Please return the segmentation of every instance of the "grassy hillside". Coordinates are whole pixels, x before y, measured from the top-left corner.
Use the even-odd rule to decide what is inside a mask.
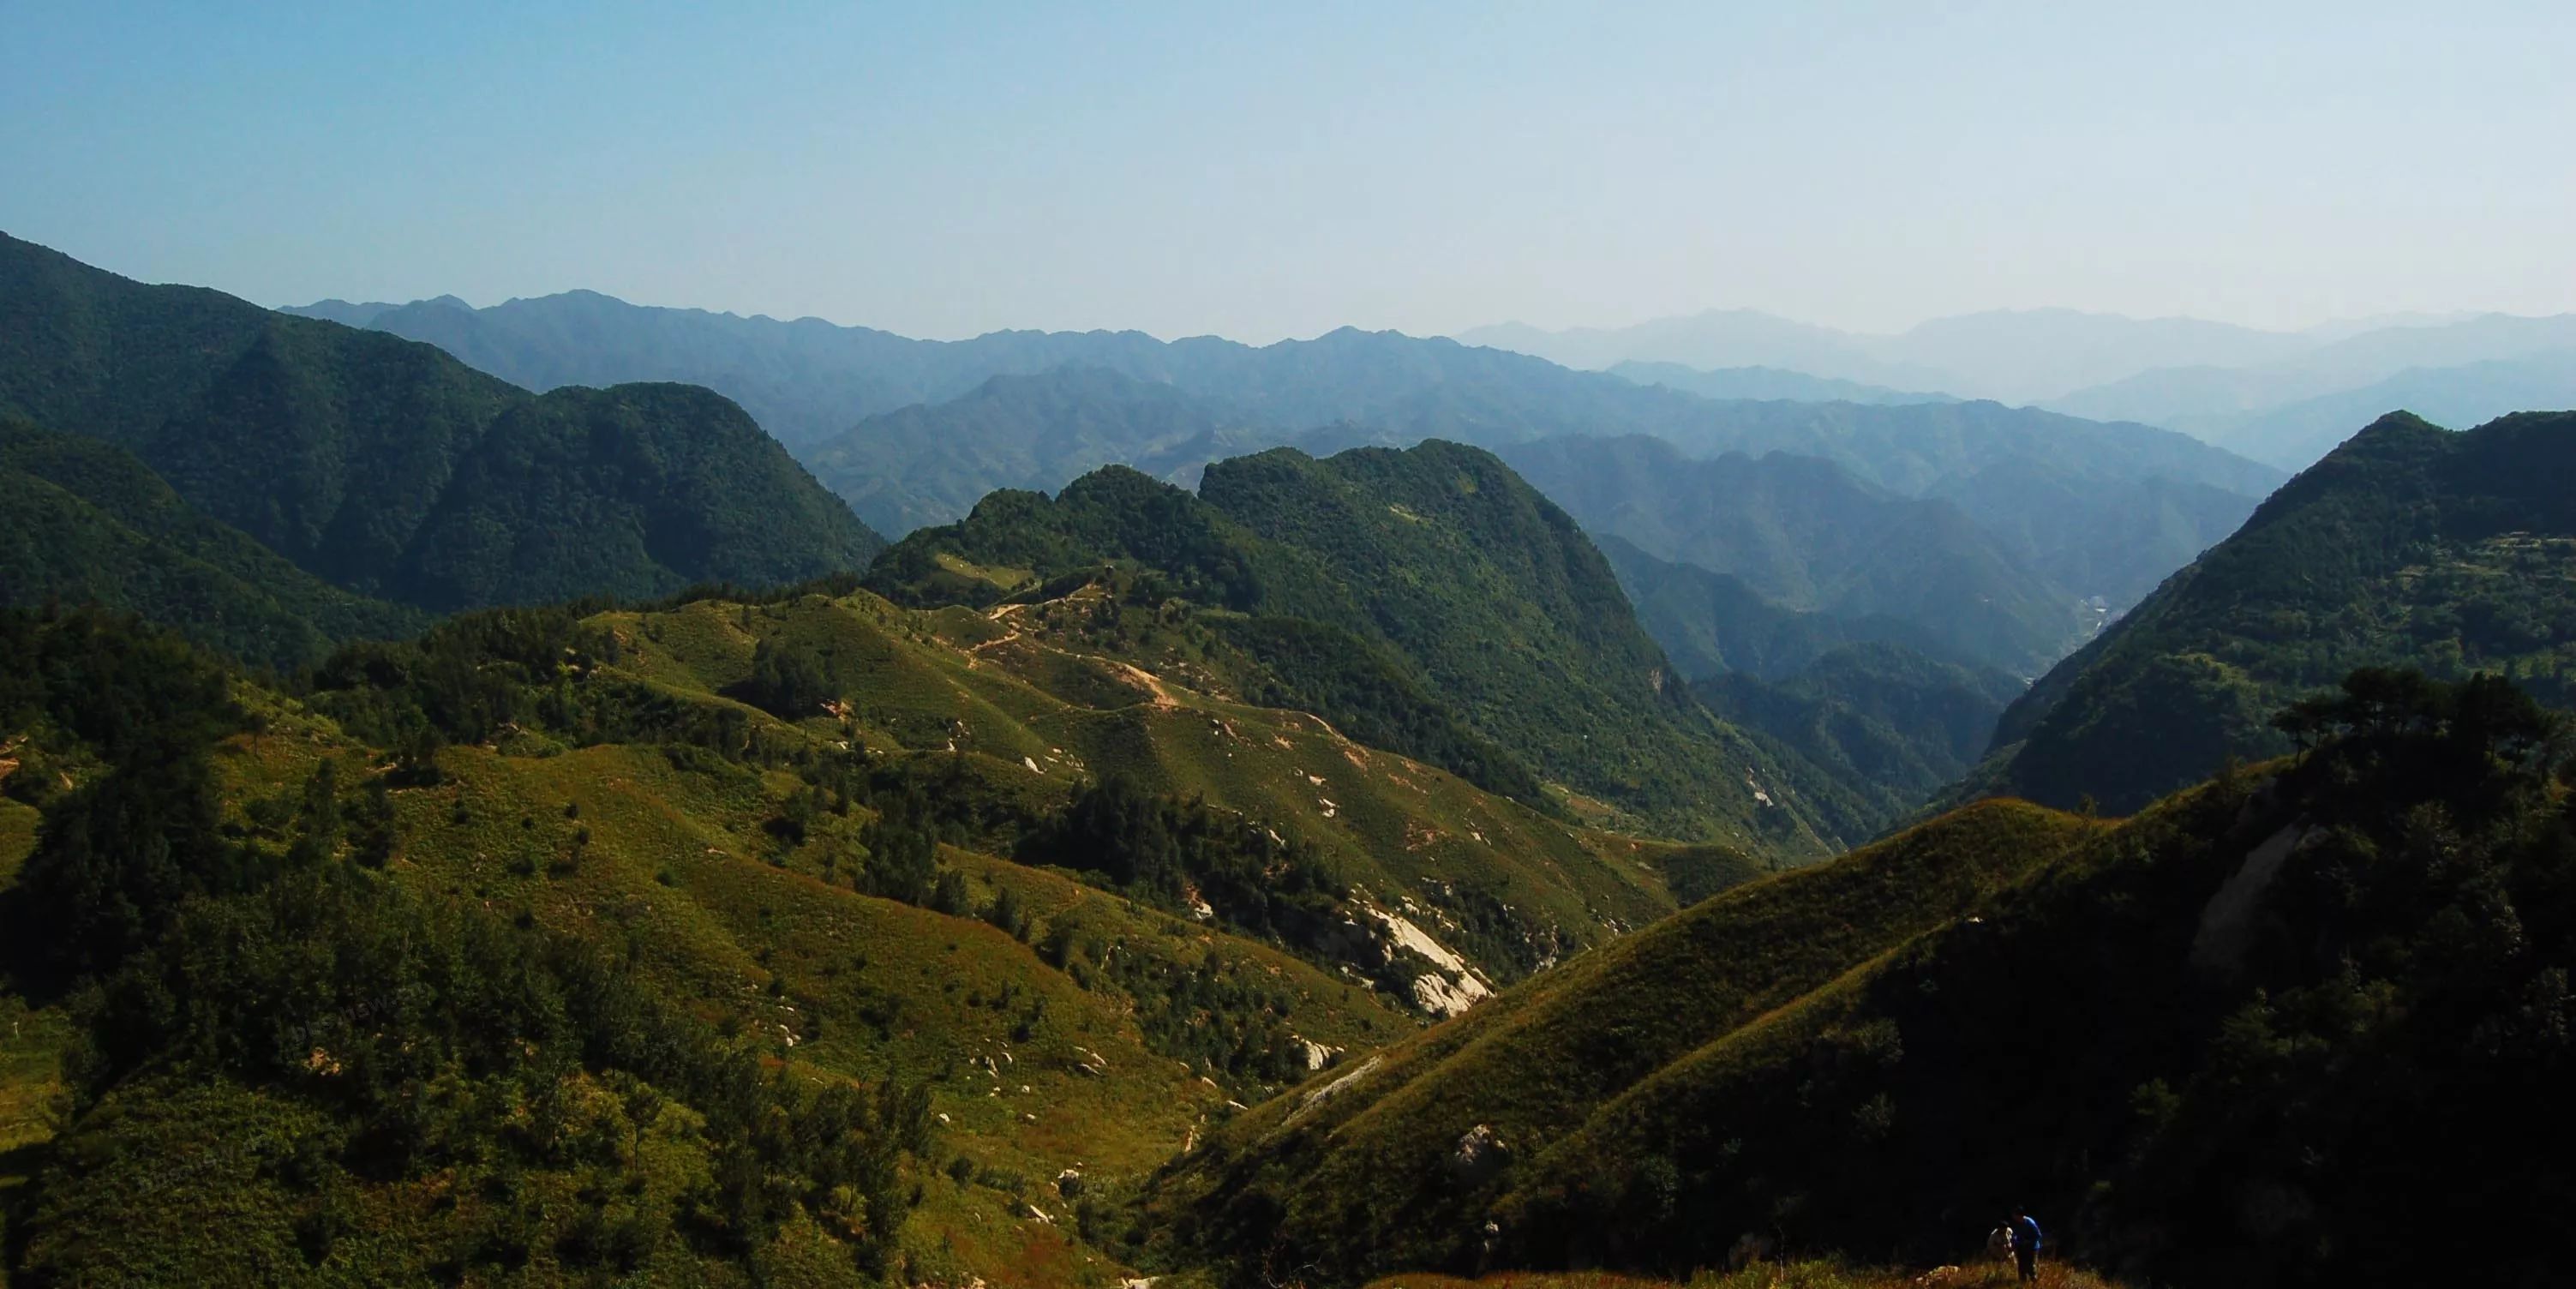
[[[7,621],[17,656],[51,660],[11,680],[1,841],[13,875],[41,810],[51,836],[8,896],[14,1010],[105,980],[110,1001],[166,994],[192,1018],[176,1031],[157,1013],[35,1011],[0,1069],[10,1230],[26,1232],[21,1270],[62,1280],[201,1270],[220,1252],[286,1282],[363,1267],[547,1283],[611,1271],[839,1283],[882,1266],[911,1280],[1086,1284],[1120,1266],[1087,1217],[1244,1100],[1412,1032],[1437,1001],[1472,995],[1672,906],[1651,849],[1511,807],[1429,767],[1343,741],[1312,718],[1212,699],[963,611],[911,613],[863,595],[684,604],[584,618],[554,609],[459,618],[416,643],[362,646],[333,658],[300,696],[254,687],[142,629],[92,615]],[[1112,772],[1215,831],[1189,851],[1178,891],[1116,880],[1103,863],[1142,841],[1114,830],[1069,868],[1011,861]],[[854,1182],[812,1180],[839,1168],[731,1123],[697,1075],[618,1046],[616,1020],[642,1007],[677,1053],[770,1078],[792,1115],[840,1114],[794,1088],[852,1089]],[[454,1085],[462,1102],[391,1146],[376,1135],[408,1122],[377,1097]],[[1308,922],[1268,898],[1283,869],[1318,874]],[[437,1044],[527,1041],[520,1056],[454,1048],[455,1070],[402,1072]],[[507,985],[529,995],[468,1022],[437,1002]],[[154,1220],[107,1240],[97,1217],[153,1198]],[[572,1138],[520,1136],[512,1116],[573,1114]],[[394,944],[458,945],[464,957],[406,966]],[[154,1172],[171,1155],[221,1161],[202,1174]],[[159,835],[168,866],[112,838]],[[1253,884],[1223,866],[1240,855],[1272,867]],[[132,706],[89,703],[103,682]]]
[[[2383,419],[2283,489],[2234,536],[2177,576],[2096,642],[2057,667],[2006,713],[1984,784],[2063,805],[2089,793],[2108,809],[2125,811],[2210,772],[2229,754],[2256,758],[2289,750],[2290,741],[2267,721],[2285,703],[2363,665],[2410,665],[2450,679],[2481,669],[2502,671],[2557,705],[2572,701],[2568,653],[2576,634],[2576,519],[2565,499],[2576,474],[2576,416],[2534,413],[2455,435],[2403,414]]]
[[[1924,1264],[1961,1259],[2008,1204],[2030,1204],[2067,1254],[2151,1283],[2545,1282],[2575,1249],[2550,1217],[2574,1193],[2559,1014],[2576,935],[2565,883],[2576,853],[2560,718],[2493,677],[2449,687],[2412,674],[2363,672],[2297,712],[2311,752],[2174,796],[2115,828],[1991,802],[1828,865],[1744,886],[1389,1051],[1378,1065],[1310,1083],[1249,1114],[1161,1176],[1143,1211],[1152,1239],[1227,1259],[1243,1278],[1303,1265],[1320,1281],[1354,1282],[1398,1268],[1614,1266],[1670,1274],[1723,1263],[1748,1238],[1795,1256],[1837,1252]],[[1863,866],[1900,862],[1910,844],[1943,853],[1961,900],[1921,909]],[[1903,925],[1833,915],[1855,890],[1909,909]],[[1768,906],[1792,935],[1716,934],[1731,914]],[[2445,1234],[2480,1221],[2525,1234],[2467,1248]],[[1993,829],[2014,817],[2050,822],[2040,836]],[[1696,1018],[1682,1048],[1663,1039],[1672,1017]]]
[[[1668,830],[1746,841],[1773,827],[1771,841],[1795,843],[1737,781],[1708,782],[1710,763],[1754,766],[1755,755],[1687,699],[1667,660],[1634,618],[1606,562],[1571,519],[1488,452],[1433,441],[1403,452],[1363,448],[1320,461],[1283,450],[1211,465],[1200,495],[1265,539],[1312,554],[1354,598],[1362,614],[1493,740],[1526,755],[1542,774],[1621,804]]]
[[[1210,621],[1242,664],[1210,660],[1219,687],[1305,706],[1339,726],[1363,721],[1388,732],[1390,745],[1528,801],[1533,775],[1564,786],[1548,795],[1577,816],[1642,822],[1643,827],[1804,858],[1826,850],[1820,836],[1856,830],[1802,766],[1785,765],[1697,707],[1633,617],[1605,561],[1569,519],[1486,452],[1431,442],[1405,452],[1362,450],[1319,461],[1285,449],[1211,465],[1196,496],[1117,467],[1084,477],[1051,501],[1038,493],[994,493],[962,524],[915,533],[872,570],[870,584],[906,602],[987,604],[1094,576],[1106,564],[1128,570],[1127,600],[1166,614],[1167,598],[1252,619]],[[1418,716],[1417,691],[1435,701],[1431,717]]]
[[[0,237],[0,408],[54,432],[90,436],[131,452],[195,512],[250,537],[305,572],[350,592],[438,610],[605,592],[655,594],[700,581],[778,582],[859,566],[883,544],[728,402],[708,394],[647,386],[535,396],[474,371],[431,347],[327,322],[281,315],[212,291],[134,283],[25,242]],[[339,639],[335,623],[318,622],[315,631]]]
[[[2026,805],[1997,803],[1962,812],[1826,864],[1739,887],[1509,992],[1463,1019],[1410,1040],[1338,1079],[1320,1081],[1256,1109],[1161,1177],[1146,1206],[1150,1230],[1173,1243],[1172,1257],[1229,1256],[1248,1266],[1318,1262],[1326,1279],[1343,1282],[1399,1268],[1453,1266],[1496,1198],[1527,1185],[1552,1147],[1617,1109],[1639,1088],[1743,1033],[1858,967],[1969,911],[2085,834],[2085,822]],[[1482,1136],[1489,1148],[1462,1163],[1463,1144]]]

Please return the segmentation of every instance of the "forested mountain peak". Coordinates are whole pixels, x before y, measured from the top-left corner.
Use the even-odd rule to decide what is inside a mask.
[[[1022,491],[989,496],[966,522],[912,534],[879,561],[870,584],[902,601],[989,604],[1063,585],[1065,579],[1115,565],[1140,576],[1140,595],[1172,595],[1224,613],[1209,628],[1268,662],[1234,684],[1281,695],[1342,725],[1369,721],[1395,749],[1438,762],[1496,790],[1532,798],[1541,779],[1564,808],[1795,855],[1866,826],[1793,767],[1707,714],[1636,620],[1607,562],[1572,520],[1488,451],[1434,440],[1409,449],[1357,449],[1320,459],[1286,447],[1209,465],[1197,496],[1129,469],[1110,467],[1079,479],[1053,500]],[[1433,722],[1396,726],[1390,700],[1417,690],[1432,697]]]
[[[2556,705],[2570,699],[2569,641],[2576,641],[2576,597],[2567,592],[2576,562],[2576,510],[2566,499],[2576,476],[2576,413],[2523,414],[2455,434],[2406,413],[2390,413],[2369,425],[2266,502],[2237,534],[2176,575],[2127,617],[2039,681],[1998,726],[1994,786],[2064,804],[2088,793],[2110,808],[2128,809],[2212,769],[2224,755],[2258,756],[2287,748],[2287,739],[2266,725],[2271,710],[2357,666],[2414,665],[2450,679],[2478,670],[2501,671]]]

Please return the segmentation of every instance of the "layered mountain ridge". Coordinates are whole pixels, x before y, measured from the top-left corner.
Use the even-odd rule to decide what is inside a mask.
[[[705,390],[657,384],[531,394],[471,369],[437,349],[384,334],[271,312],[210,290],[140,285],[21,241],[0,241],[0,407],[42,430],[89,437],[130,454],[205,519],[237,531],[322,581],[360,595],[435,611],[591,595],[651,597],[704,581],[775,584],[863,566],[883,543],[731,403]],[[41,599],[42,585],[12,583],[11,602]]]

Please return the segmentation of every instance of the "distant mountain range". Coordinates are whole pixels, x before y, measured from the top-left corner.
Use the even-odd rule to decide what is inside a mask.
[[[2499,345],[2515,354],[2452,365],[2409,365],[2380,377],[2373,374],[2407,357],[2401,350],[2374,361],[2323,367],[2296,366],[2222,371],[2205,369],[2153,372],[2061,402],[2060,407],[2083,415],[2125,408],[2137,418],[2170,425],[2253,458],[2296,471],[2321,458],[2360,424],[2400,409],[2446,424],[2477,424],[2517,410],[2576,408],[2576,327],[2529,329],[2522,342],[2555,346],[2522,353],[2515,341]],[[2346,382],[2366,377],[2370,382],[2347,387]]]
[[[1923,327],[1867,377],[1762,364],[1582,371],[1499,349],[1349,330],[1280,345],[1020,332],[952,344],[567,296],[477,311],[453,300],[273,313],[209,290],[141,285],[4,238],[0,247],[0,1268],[8,1282],[1407,1285],[1580,1268],[1586,1284],[1794,1256],[1727,1282],[1980,1283],[1961,1257],[2008,1204],[2043,1212],[2067,1284],[2551,1283],[2568,1266],[2576,842],[2562,708],[2576,701],[2576,413],[2519,413],[2462,433],[2385,415],[2294,477],[2171,429],[1925,393],[1919,361],[2036,384],[2151,349],[2191,372],[2271,343],[2207,325],[2004,314]],[[2267,444],[2333,433],[2337,400],[2555,389],[2545,351],[2408,368],[2261,412]],[[2369,369],[2386,327],[2310,337],[2232,373]],[[1766,343],[1830,358],[1834,337],[1782,324]],[[2459,351],[2538,329],[2463,322]],[[1730,315],[1695,334],[1761,338],[1765,320]]]
[[[2043,311],[1946,319],[1893,338],[1854,337],[1748,313],[1713,314],[1614,333],[1468,333],[1615,370],[1589,373],[1501,349],[1351,330],[1258,348],[1207,338],[1166,343],[1134,333],[1004,333],[961,342],[921,342],[857,328],[631,306],[580,292],[474,311],[447,299],[398,307],[326,304],[312,311],[421,337],[530,384],[705,373],[769,412],[821,479],[889,532],[954,521],[997,487],[1051,491],[1110,461],[1189,487],[1208,463],[1286,443],[1317,453],[1438,438],[1494,449],[1603,542],[1653,638],[1690,676],[1791,684],[1838,648],[1889,645],[1953,664],[2033,676],[2252,517],[2281,474],[2168,429],[1948,398],[1947,393],[2054,391],[2058,405],[2110,417],[2158,418],[2292,465],[2393,404],[2487,411],[2570,399],[2573,320],[2478,316],[2298,334]],[[2065,683],[2052,677],[2014,709],[2005,731],[2031,730]],[[2127,804],[2207,769],[2179,764],[2150,783],[2095,794]],[[2171,610],[2129,620],[2059,669],[2084,664]],[[1736,695],[1748,729],[1793,709]],[[2179,738],[2163,750],[2191,757],[2209,749]],[[2098,728],[2070,715],[2049,728]]]
[[[1741,400],[1888,404],[1960,401],[1947,394],[1898,390],[1860,382],[1820,377],[1776,367],[1755,366],[1702,370],[1673,363],[1628,361],[1606,368],[1610,373],[1639,384],[1663,386],[1718,401]]]
[[[333,323],[283,315],[210,290],[137,284],[20,240],[0,239],[0,413],[15,417],[7,463],[28,513],[52,517],[20,529],[21,573],[1,585],[10,604],[92,594],[141,610],[195,601],[207,611],[171,614],[205,641],[271,662],[310,660],[324,640],[418,625],[394,604],[431,612],[599,595],[656,597],[702,581],[774,585],[862,567],[884,543],[730,402],[704,389],[657,383],[533,394],[469,368],[434,347]]]
[[[1993,311],[1932,320],[1893,336],[1870,336],[1800,323],[1749,310],[1716,311],[1616,328],[1548,332],[1515,323],[1458,332],[1460,341],[1534,354],[1572,367],[1606,369],[1628,362],[1661,363],[1701,369],[1777,367],[1822,377],[2021,403],[2050,398],[2153,368],[2253,362],[2289,356],[2315,343],[2305,337],[2184,318],[2143,320],[2063,309]]]
[[[1362,446],[1402,447],[1433,438],[1499,450],[1595,534],[1624,536],[1653,558],[1736,577],[1782,610],[1908,624],[1917,645],[1959,662],[2033,676],[2234,527],[2282,475],[2175,433],[1956,399],[1926,384],[1870,385],[1771,366],[1704,371],[1639,363],[1594,373],[1495,348],[1349,329],[1258,348],[1207,337],[1165,343],[1136,333],[1001,333],[961,342],[921,342],[866,329],[638,306],[579,291],[476,310],[445,299],[396,307],[326,302],[307,311],[431,341],[477,367],[535,388],[615,380],[703,380],[751,410],[871,526],[894,535],[954,522],[997,488],[1050,492],[1113,462],[1189,488],[1208,463],[1287,444],[1320,456]],[[1658,640],[1677,657],[1699,656],[1677,614],[1657,614]],[[1787,361],[1822,351],[1811,328],[1764,352]],[[1759,318],[1718,319],[1751,335]],[[1733,453],[1760,465],[1708,465]]]
[[[1655,557],[1739,579],[1768,602],[1841,620],[1888,618],[1919,624],[1932,647],[1942,654],[2035,675],[2090,634],[2075,596],[2012,553],[1956,506],[1945,500],[1906,497],[1863,482],[1829,461],[1780,453],[1690,459],[1662,440],[1633,436],[1619,439],[1553,438],[1504,448],[1504,460],[1595,532],[1627,540]]]
[[[2001,311],[1934,320],[1895,336],[1859,336],[1745,311],[1715,312],[1615,329],[1547,332],[1516,324],[1463,331],[1459,339],[1717,396],[1867,402],[1929,401],[1931,390],[2040,406],[2093,420],[2138,422],[2176,429],[2287,470],[2303,468],[2339,442],[2338,431],[2396,409],[2471,424],[2516,410],[2576,405],[2576,315],[2393,315],[2293,332],[2269,332],[2190,319],[2139,320],[2064,310]]]

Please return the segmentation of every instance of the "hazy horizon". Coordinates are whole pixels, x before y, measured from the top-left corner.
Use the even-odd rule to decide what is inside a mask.
[[[1980,316],[2072,313],[2144,323],[2213,322],[2281,336],[2340,335],[2384,328],[2435,326],[2486,316],[2538,318],[2562,314],[2515,314],[2500,310],[2465,309],[2442,312],[2413,311],[2327,318],[2303,326],[2263,327],[2179,314],[2144,317],[2051,304],[1932,315],[1883,331],[1857,331],[1771,311],[1716,306],[1610,324],[1543,325],[1509,317],[1440,331],[1410,331],[1400,327],[1364,327],[1354,323],[1336,323],[1311,332],[1248,339],[1216,332],[1157,332],[1146,328],[1113,326],[1052,328],[1009,326],[952,336],[926,336],[901,331],[863,319],[751,309],[722,309],[684,302],[636,300],[584,286],[559,290],[476,302],[449,291],[405,300],[326,296],[289,300],[252,300],[269,308],[300,309],[327,303],[404,306],[449,298],[477,310],[584,292],[606,296],[627,305],[788,323],[818,321],[837,327],[887,331],[913,339],[962,340],[1009,331],[1140,332],[1162,342],[1209,337],[1257,345],[1312,340],[1339,330],[1391,331],[1419,338],[1457,338],[1468,333],[1525,326],[1547,334],[1612,333],[1719,314],[1756,313],[1789,324],[1836,332],[1858,340],[1897,339],[1924,325]],[[97,265],[116,272],[114,265]]]
[[[2576,9],[2499,2],[2444,11],[2323,4],[2080,13],[2056,6],[1854,6],[1829,15],[1715,15],[1673,4],[1603,12],[1451,6],[1216,16],[1183,5],[1101,15],[960,7],[927,14],[796,6],[753,15],[640,5],[349,15],[328,7],[45,6],[15,18],[19,57],[0,104],[19,127],[0,137],[0,227],[130,277],[213,286],[265,304],[455,296],[480,304],[587,288],[636,303],[837,322],[941,339],[1008,329],[1118,330],[1263,342],[1350,327],[1445,335],[1514,321],[1554,332],[1743,309],[1868,336],[1967,313],[2057,307],[2138,318],[2191,317],[2283,332],[2390,314],[2576,312],[2576,168],[2550,164],[2576,94],[2551,64],[2576,36]]]

